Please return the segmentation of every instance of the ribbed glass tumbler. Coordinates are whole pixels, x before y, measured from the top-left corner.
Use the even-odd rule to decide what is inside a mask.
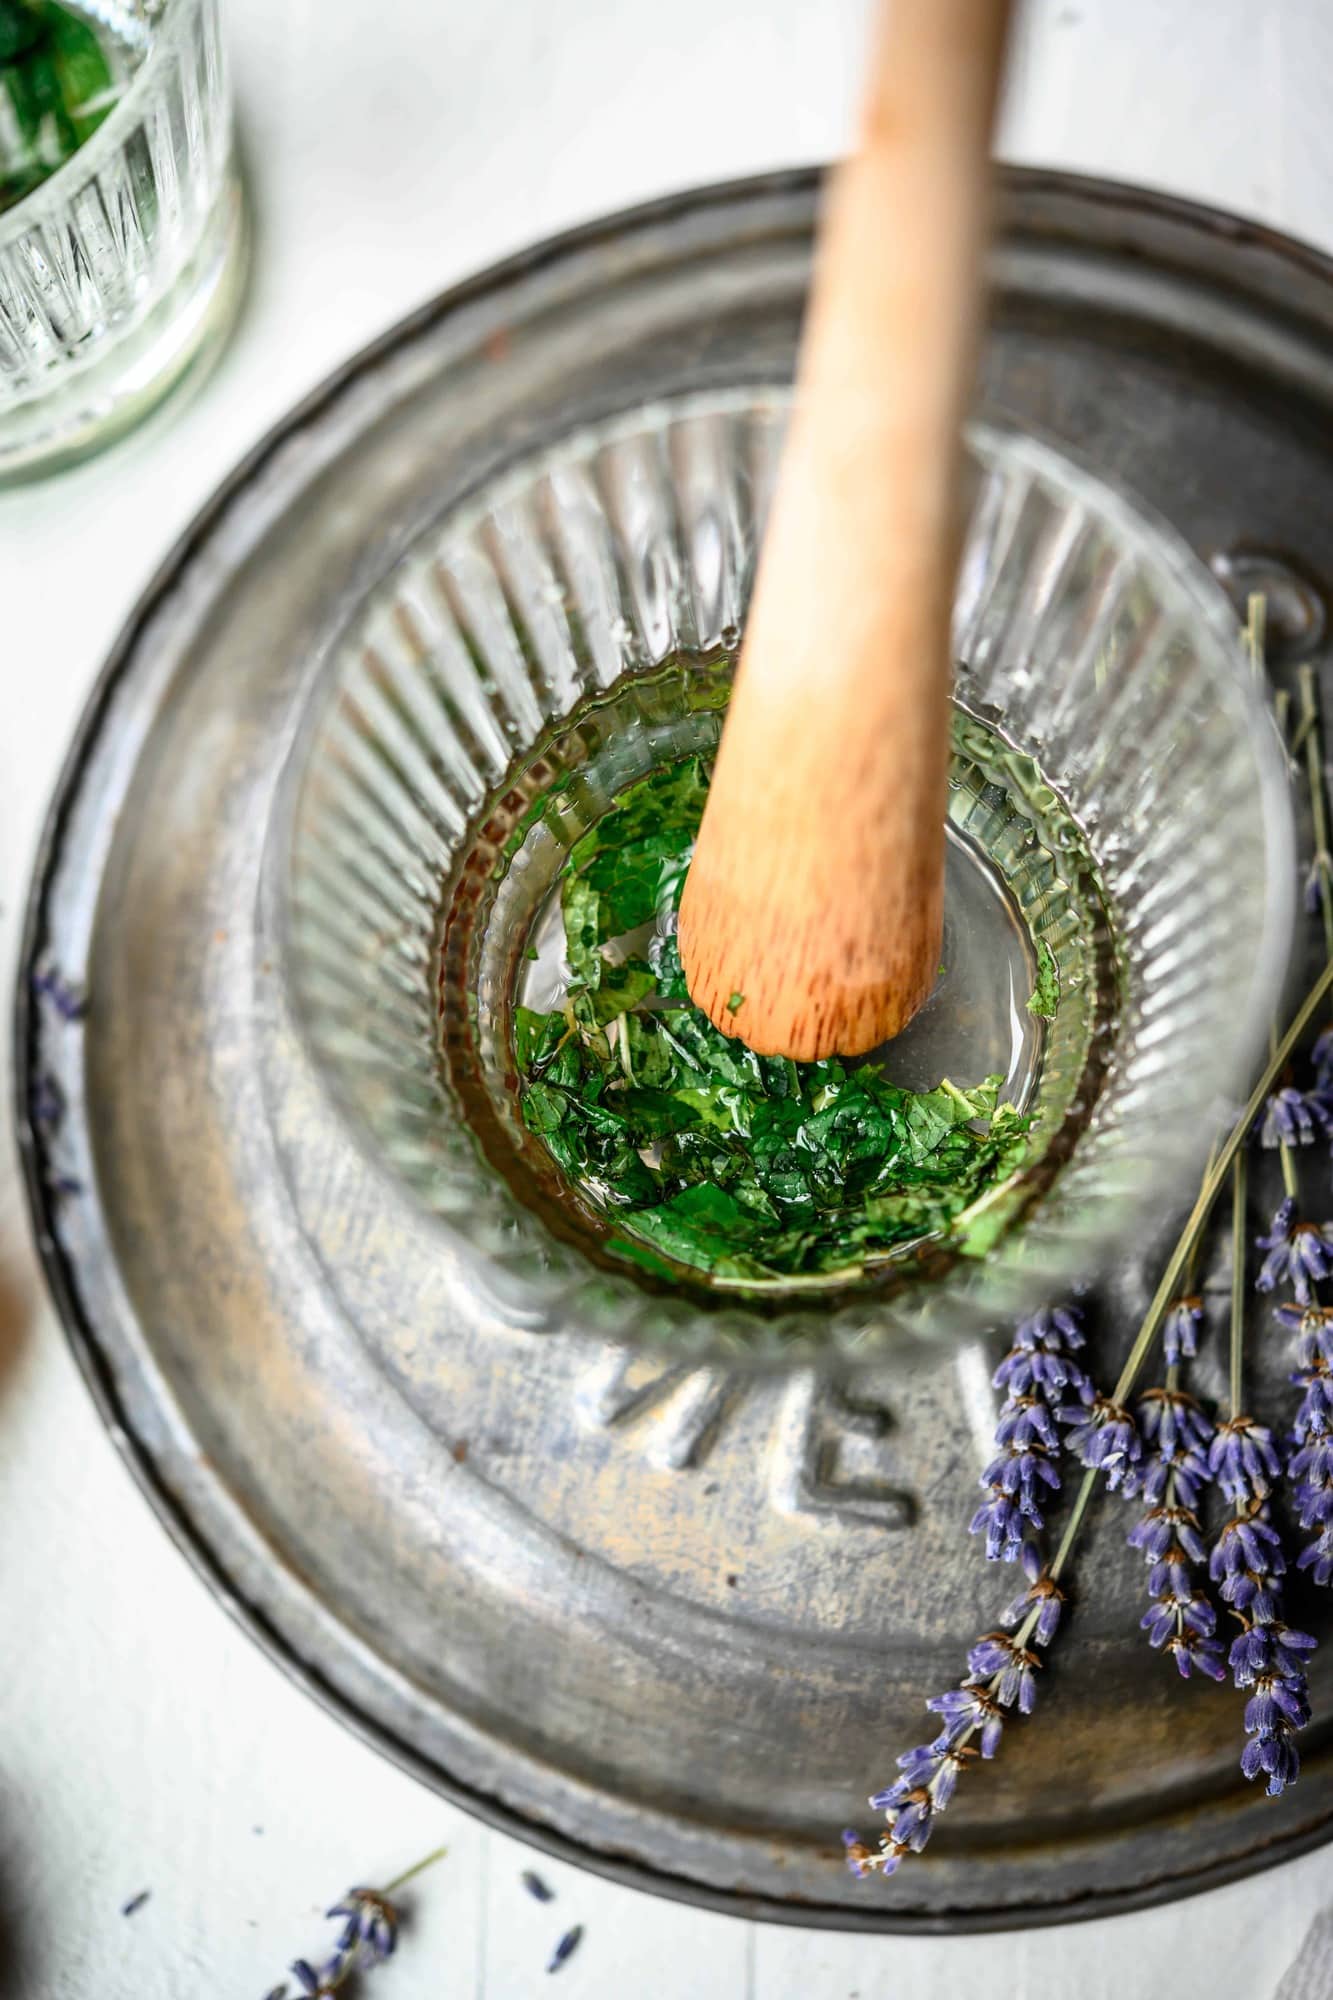
[[[223,335],[234,313],[243,278],[243,208],[233,155],[230,92],[216,0],[104,0],[85,11],[125,87],[85,141],[0,216],[0,484],[47,471],[95,449],[135,421]],[[34,151],[52,138],[37,130]]]
[[[987,880],[1035,963],[1054,963],[1065,998],[1038,1047],[1027,1029],[1011,1092],[1033,1120],[1031,1152],[1007,1198],[1012,1219],[984,1257],[939,1242],[848,1282],[802,1290],[665,1285],[616,1262],[607,1222],[563,1199],[519,1113],[510,1021],[565,854],[612,796],[647,770],[717,740],[728,652],[739,636],[785,417],[786,393],[767,388],[662,402],[566,440],[511,470],[408,551],[357,607],[316,677],[270,841],[294,1007],[321,1069],[364,1142],[418,1194],[496,1307],[532,1323],[756,1357],[962,1332],[1015,1313],[1105,1264],[1155,1210],[1186,1197],[1221,1102],[1242,1089],[1288,950],[1295,866],[1283,759],[1224,602],[1193,557],[1164,526],[1041,441],[984,424],[969,433],[973,497],[954,614],[957,712],[950,819],[955,942],[946,934],[946,972],[964,953],[968,898]],[[943,1029],[964,1066],[1003,969],[988,944]]]

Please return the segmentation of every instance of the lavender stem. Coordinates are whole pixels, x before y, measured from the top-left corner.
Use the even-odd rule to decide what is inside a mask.
[[[427,1855],[387,1883],[381,1893],[386,1896],[392,1894],[418,1875],[447,1856],[448,1850],[446,1846],[441,1846]]]
[[[1093,1468],[1085,1472],[1054,1557],[1049,1567],[1051,1581],[1057,1582],[1073,1550],[1094,1490],[1100,1476],[1099,1469]],[[1037,1620],[1034,1612],[1017,1637],[1017,1643],[1024,1644]]]
[[[1308,787],[1311,805],[1320,906],[1327,957],[1333,958],[1333,897],[1326,862],[1329,855],[1329,820],[1324,776],[1321,715],[1314,669],[1307,662],[1298,669],[1301,706],[1301,724],[1306,760]]]
[[[1230,1408],[1233,1419],[1241,1415],[1243,1392],[1243,1351],[1245,1316],[1246,1232],[1245,1222],[1247,1185],[1246,1155],[1243,1147],[1236,1152],[1232,1167],[1232,1260],[1230,1326]]]

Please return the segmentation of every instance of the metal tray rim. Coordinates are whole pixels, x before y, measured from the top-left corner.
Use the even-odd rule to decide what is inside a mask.
[[[24,915],[12,1014],[13,1060],[11,1107],[30,1222],[40,1264],[76,1364],[122,1459],[169,1536],[222,1606],[278,1666],[327,1712],[402,1769],[487,1825],[614,1882],[715,1912],[778,1924],[869,1934],[946,1935],[1021,1929],[1126,1913],[1224,1885],[1313,1850],[1331,1837],[1333,1827],[1320,1820],[1195,1870],[1171,1871],[1129,1889],[1080,1895],[1068,1901],[920,1913],[868,1905],[864,1911],[716,1889],[577,1842],[466,1786],[376,1723],[316,1674],[231,1583],[221,1562],[161,1481],[150,1450],[127,1421],[94,1329],[82,1308],[69,1261],[50,1227],[49,1199],[28,1115],[30,1072],[35,1049],[31,978],[44,944],[47,900],[68,817],[111,698],[133,661],[142,631],[211,532],[274,456],[365,374],[451,312],[553,262],[658,222],[742,200],[814,192],[824,169],[805,166],[688,189],[582,224],[509,257],[437,295],[366,345],[320,383],[246,453],[173,544],[131,610],[94,684],[55,786],[38,841]],[[1044,169],[1005,167],[1001,181],[1017,195],[1054,195],[1167,221],[1227,243],[1249,242],[1333,288],[1333,259],[1306,243],[1225,211],[1124,183]]]

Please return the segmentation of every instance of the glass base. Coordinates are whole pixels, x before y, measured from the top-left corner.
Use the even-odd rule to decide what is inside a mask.
[[[124,331],[84,366],[61,372],[49,390],[0,412],[0,488],[44,476],[86,458],[126,433],[190,372],[198,377],[221,351],[244,294],[249,258],[249,223],[241,179],[234,171],[228,178],[197,249],[172,286],[145,317]]]

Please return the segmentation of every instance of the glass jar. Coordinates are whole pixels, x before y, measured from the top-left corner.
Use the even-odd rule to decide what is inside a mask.
[[[96,10],[97,31],[111,40],[129,75],[124,92],[97,128],[50,174],[0,217],[0,481],[12,481],[74,460],[114,437],[149,409],[183,373],[221,340],[237,307],[243,279],[244,217],[233,149],[229,79],[215,0],[108,0]]]

